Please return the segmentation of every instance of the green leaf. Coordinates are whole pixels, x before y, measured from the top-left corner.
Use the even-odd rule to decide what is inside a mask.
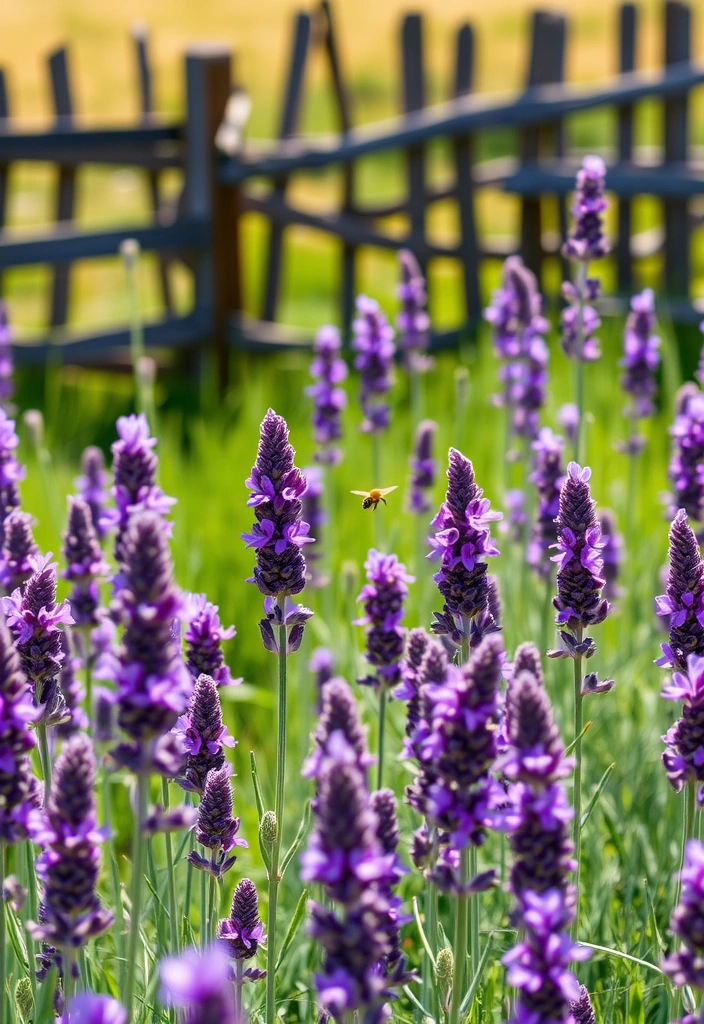
[[[435,972],[436,961],[424,930],[420,915],[417,898],[413,896],[412,903],[412,911],[422,944],[432,966],[432,976],[434,980],[434,984],[437,990],[437,982]]]
[[[580,824],[580,831],[582,830],[589,819],[607,783],[609,778],[613,771],[616,763],[614,762],[607,767],[589,803],[582,816]]]
[[[36,1010],[35,1024],[53,1024],[55,1019],[53,1002],[57,981],[57,969],[53,967],[42,984],[38,989],[38,998]]]
[[[255,755],[253,751],[250,751],[250,768],[254,791],[255,801],[257,809],[258,819],[260,824],[265,811],[258,774]]]
[[[292,843],[284,857],[280,869],[280,877],[283,878],[288,866],[300,847],[310,827],[311,811],[311,804],[309,799],[306,803],[302,819],[295,837]]]
[[[277,961],[275,970],[277,973],[283,962],[300,924],[305,915],[308,890],[304,889],[300,897],[281,947]]]
[[[592,725],[592,721],[590,720],[585,724],[583,728],[579,734],[565,749],[565,754],[568,755],[574,750],[578,742],[584,737],[586,733]]]
[[[464,997],[460,1006],[460,1016],[463,1017],[472,1006],[476,991],[489,959],[494,943],[494,936],[491,932],[488,937],[486,945],[469,987]]]
[[[29,966],[27,950],[24,939],[23,928],[15,912],[9,904],[5,904],[5,910],[7,926],[7,930],[16,958],[25,972],[29,973]]]
[[[614,949],[591,943],[579,941],[578,945],[598,951],[603,952],[611,956],[629,961],[656,973],[663,976],[664,972],[656,965],[619,950]]]

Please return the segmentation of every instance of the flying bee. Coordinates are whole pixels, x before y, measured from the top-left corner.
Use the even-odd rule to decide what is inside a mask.
[[[363,497],[362,508],[366,510],[371,507],[375,512],[380,501],[387,505],[385,496],[397,489],[397,485],[385,488],[374,488],[368,491],[351,490],[351,493]]]

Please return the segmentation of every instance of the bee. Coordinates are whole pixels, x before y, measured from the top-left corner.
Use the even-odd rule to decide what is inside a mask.
[[[352,490],[350,493],[363,497],[362,506],[365,510],[372,507],[375,512],[380,501],[387,505],[385,496],[397,489],[397,485],[385,488],[374,488],[368,491]]]

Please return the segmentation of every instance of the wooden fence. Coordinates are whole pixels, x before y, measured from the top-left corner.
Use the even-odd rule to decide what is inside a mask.
[[[67,362],[104,360],[129,341],[123,326],[90,337],[67,327],[71,262],[116,253],[122,239],[133,237],[157,255],[164,316],[145,326],[147,346],[196,346],[210,339],[218,354],[223,381],[231,345],[266,348],[310,343],[305,333],[277,323],[284,260],[289,256],[288,230],[298,224],[337,238],[340,246],[339,321],[345,327],[352,316],[359,249],[412,249],[425,269],[436,258],[451,258],[460,264],[466,317],[456,330],[434,338],[434,345],[452,344],[481,314],[480,273],[484,260],[503,258],[516,249],[540,276],[546,259],[556,257],[567,222],[567,202],[580,156],[570,145],[571,117],[603,107],[613,111],[615,141],[607,155],[607,187],[617,200],[617,229],[613,244],[619,295],[626,296],[634,285],[634,263],[657,254],[662,268],[662,287],[676,320],[698,316],[691,290],[690,243],[699,219],[691,199],[704,193],[704,159],[690,138],[690,93],[704,82],[704,64],[692,60],[692,10],[683,0],[669,0],[662,6],[663,67],[650,73],[637,69],[639,13],[635,4],[623,4],[618,14],[619,66],[611,80],[588,86],[565,82],[567,18],[539,11],[532,16],[525,88],[518,96],[498,97],[473,92],[475,36],[469,23],[457,28],[452,79],[445,103],[427,105],[423,17],[412,13],[403,19],[400,35],[403,111],[396,119],[356,127],[330,4],[326,1],[295,18],[278,138],[274,141],[243,140],[248,103],[244,91],[233,87],[231,51],[224,45],[194,47],[185,54],[186,118],[166,123],[153,113],[147,41],[143,33],[134,37],[142,110],[140,121],[131,128],[83,129],[76,122],[66,49],[57,50],[49,59],[56,122],[46,132],[23,131],[12,124],[4,78],[0,73],[0,270],[23,264],[51,263],[53,271],[46,340],[17,347],[19,360],[40,361],[59,342]],[[103,231],[80,231],[73,222],[77,168],[89,164],[129,165],[145,172],[154,213],[151,224]],[[39,235],[19,237],[4,229],[9,169],[14,161],[48,161],[57,166],[55,226]],[[299,134],[307,62],[317,49],[327,62],[340,132],[311,138]],[[390,150],[404,154],[406,193],[397,202],[364,205],[357,197],[358,161]],[[250,213],[263,214],[268,223],[262,304],[257,316],[246,315],[242,283],[241,224]],[[508,240],[482,235],[477,226],[477,195],[485,188],[499,188],[521,197],[517,238]],[[344,180],[339,209],[326,215],[297,205],[289,198],[292,176],[338,167]],[[441,245],[428,236],[428,210],[445,199],[457,204],[458,243]],[[662,144],[645,148],[634,145],[636,107],[647,100],[661,105]],[[476,158],[478,136],[498,128],[515,132],[515,156],[480,163]],[[194,275],[193,306],[186,316],[174,313],[169,267],[177,259]],[[428,147],[437,139],[448,139],[453,182],[437,188],[428,181]],[[633,201],[644,194],[662,202],[661,226],[639,235],[633,232]],[[160,174],[169,167],[183,173],[182,198],[170,207],[161,199]],[[544,197],[558,197],[558,232],[546,230]],[[404,216],[405,232],[390,231],[388,218]]]

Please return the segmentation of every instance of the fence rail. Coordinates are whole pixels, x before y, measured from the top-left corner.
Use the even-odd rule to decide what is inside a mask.
[[[460,262],[466,316],[457,329],[435,339],[436,345],[451,344],[479,317],[482,303],[481,270],[485,261],[504,257],[516,247],[539,275],[545,259],[556,256],[567,221],[566,197],[572,188],[578,157],[569,144],[572,117],[606,107],[614,110],[615,142],[608,157],[607,188],[617,199],[616,236],[613,240],[619,292],[625,296],[633,286],[635,261],[658,253],[662,266],[662,283],[674,316],[685,319],[696,315],[691,289],[690,238],[701,219],[690,200],[704,193],[704,152],[690,138],[690,97],[704,82],[704,64],[692,60],[692,12],[683,0],[668,0],[662,6],[663,67],[651,73],[638,69],[639,10],[625,3],[618,13],[618,69],[611,79],[592,85],[566,83],[568,21],[562,14],[537,12],[532,19],[524,90],[510,97],[474,93],[475,36],[470,24],[459,25],[455,39],[454,68],[446,102],[427,105],[423,17],[414,13],[402,20],[400,35],[402,113],[377,124],[356,126],[332,9],[325,0],[316,9],[295,16],[277,140],[243,140],[248,103],[243,89],[233,86],[231,50],[223,45],[192,47],[185,56],[186,110],[183,120],[161,121],[153,111],[148,39],[141,31],[133,37],[140,102],[139,121],[127,127],[80,127],[75,115],[68,50],[61,47],[48,57],[55,120],[47,130],[19,129],[13,122],[5,77],[0,70],[0,280],[10,267],[44,262],[53,266],[47,338],[17,347],[19,361],[39,361],[57,344],[68,361],[107,359],[127,344],[128,333],[121,325],[91,335],[68,327],[70,270],[74,261],[115,254],[124,238],[135,237],[144,249],[156,252],[164,316],[146,326],[145,343],[156,347],[215,345],[222,382],[226,380],[230,345],[266,348],[310,343],[307,332],[276,323],[290,227],[304,226],[340,240],[339,321],[346,328],[352,318],[359,250],[412,248],[424,268],[438,257]],[[147,225],[84,231],[74,225],[78,169],[88,164],[130,166],[145,174],[153,220]],[[55,226],[33,235],[6,229],[8,171],[18,161],[48,162],[56,167]],[[317,52],[327,64],[340,131],[326,136],[302,137],[299,131],[308,63]],[[399,150],[405,161],[405,194],[391,201],[362,203],[357,197],[358,161]],[[241,269],[242,224],[251,213],[268,222],[262,305],[258,320],[245,303]],[[477,196],[488,187],[521,197],[516,240],[482,235],[476,223]],[[343,182],[338,209],[323,213],[290,200],[290,184],[296,177],[339,168]],[[659,146],[636,146],[634,124],[639,103],[657,101],[663,112],[662,140]],[[428,234],[427,213],[434,203],[450,200],[456,204],[457,242],[440,242]],[[500,127],[515,132],[515,155],[478,162],[476,139]],[[193,304],[186,316],[175,316],[171,272],[175,260],[188,267],[193,276]],[[662,204],[662,224],[645,232],[633,234],[633,200],[642,195],[655,196]],[[428,146],[446,139],[448,180],[439,185],[428,181]],[[164,203],[161,174],[174,168],[184,176],[179,202]],[[543,197],[557,201],[559,233],[546,230]],[[404,216],[407,229],[391,231],[387,218]]]

